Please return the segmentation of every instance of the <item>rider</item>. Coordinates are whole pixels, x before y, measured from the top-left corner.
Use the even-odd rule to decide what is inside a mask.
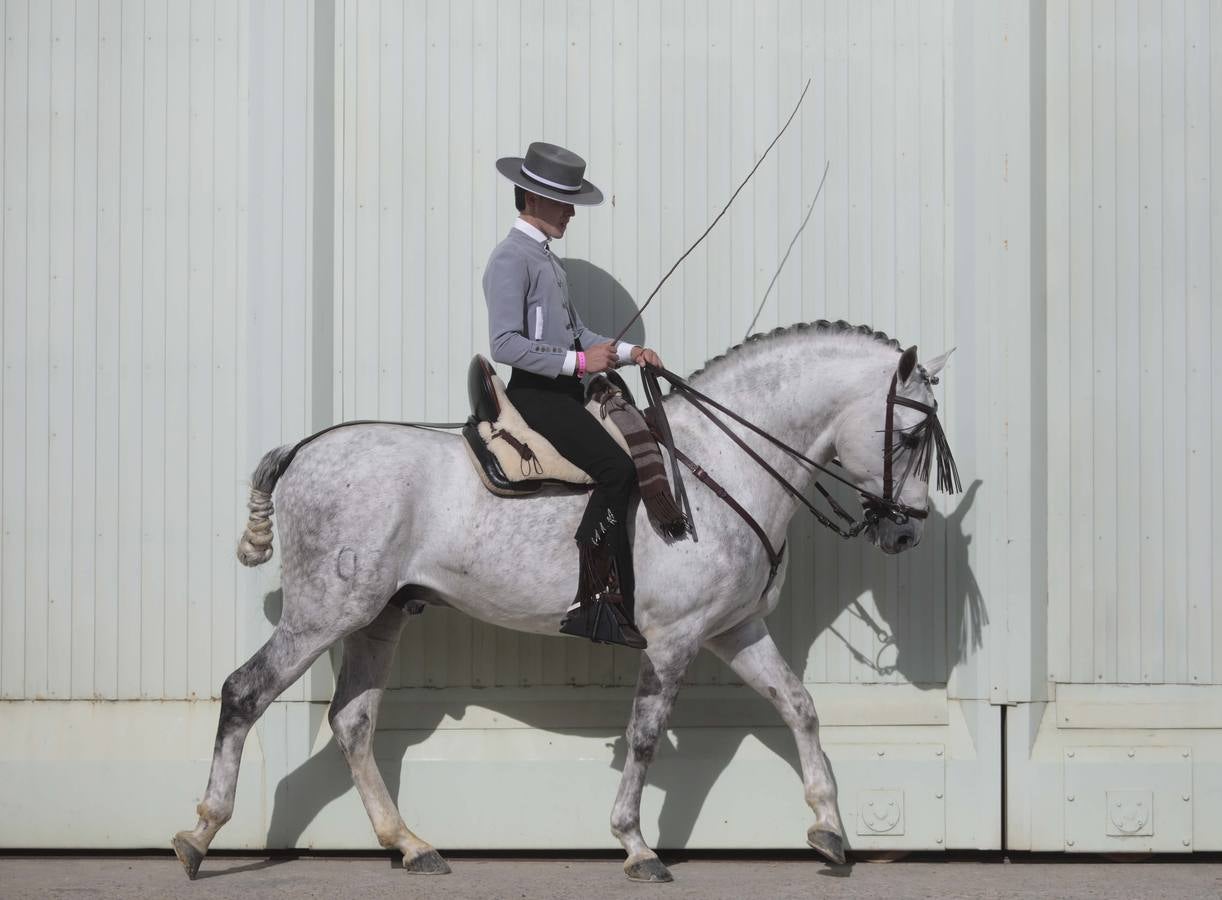
[[[483,279],[493,360],[513,367],[506,393],[526,422],[594,480],[595,485],[575,536],[581,560],[577,594],[559,626],[562,633],[643,649],[647,643],[634,624],[632,559],[627,527],[627,509],[636,474],[632,460],[584,408],[582,378],[627,363],[662,365],[655,351],[625,342],[619,344],[586,328],[570,302],[566,272],[550,250],[549,240],[562,238],[576,205],[596,206],[604,200],[600,190],[584,178],[585,160],[554,144],[534,142],[524,156],[498,159],[497,170],[513,183],[518,219],[490,256]]]

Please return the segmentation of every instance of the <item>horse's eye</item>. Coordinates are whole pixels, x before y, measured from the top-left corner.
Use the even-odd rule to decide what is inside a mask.
[[[920,445],[920,439],[918,435],[911,431],[906,431],[901,434],[900,440],[903,447],[910,450],[914,450]]]

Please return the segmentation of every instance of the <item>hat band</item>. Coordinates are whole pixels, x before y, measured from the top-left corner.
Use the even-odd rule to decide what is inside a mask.
[[[570,192],[575,192],[581,190],[581,185],[569,185],[558,183],[542,177],[529,170],[524,163],[520,167],[522,173],[534,180],[549,187],[559,190]]]

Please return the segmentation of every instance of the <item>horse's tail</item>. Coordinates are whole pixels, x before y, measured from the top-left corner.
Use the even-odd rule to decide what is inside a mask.
[[[270,559],[273,554],[273,535],[271,518],[274,512],[272,496],[277,481],[281,473],[281,461],[294,450],[293,445],[285,445],[272,450],[264,455],[252,475],[248,506],[250,516],[237,548],[237,557],[244,566],[253,567],[260,565]]]

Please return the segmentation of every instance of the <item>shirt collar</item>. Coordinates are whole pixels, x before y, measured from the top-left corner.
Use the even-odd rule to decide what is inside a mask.
[[[517,218],[513,223],[513,227],[522,232],[536,241],[546,246],[548,242],[547,236],[535,226],[521,218]]]

